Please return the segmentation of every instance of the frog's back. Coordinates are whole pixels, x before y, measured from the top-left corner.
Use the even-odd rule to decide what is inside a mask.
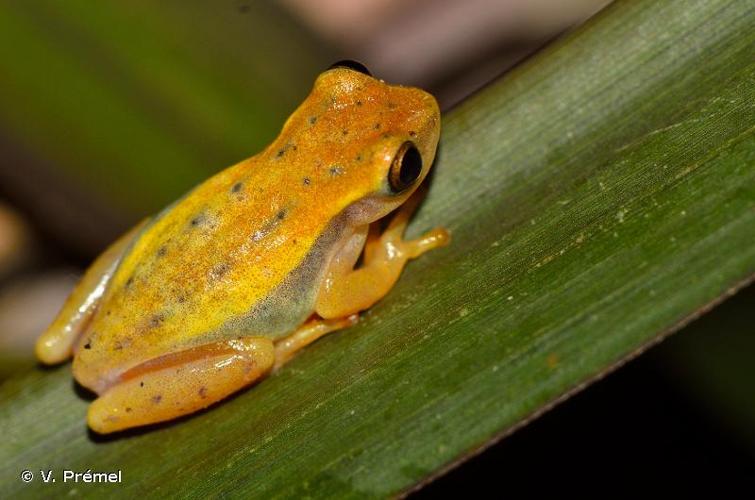
[[[161,214],[139,235],[127,251],[112,278],[99,309],[81,342],[87,348],[78,355],[80,367],[99,373],[98,366],[108,366],[118,371],[165,353],[238,335],[257,335],[276,338],[289,332],[310,315],[315,298],[317,278],[328,246],[328,216],[318,217],[317,211],[306,210],[308,201],[279,186],[302,180],[286,169],[270,169],[253,157],[211,178]]]

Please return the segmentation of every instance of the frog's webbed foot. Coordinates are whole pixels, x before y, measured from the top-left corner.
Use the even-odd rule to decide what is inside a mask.
[[[387,294],[394,285],[408,260],[415,258],[432,249],[444,246],[450,241],[450,235],[445,228],[436,228],[413,240],[404,240],[403,235],[409,220],[424,195],[423,191],[418,190],[399,209],[384,231],[379,233],[379,221],[370,226],[364,249],[363,263],[361,267],[354,268],[361,250],[355,252],[354,245],[346,245],[343,250],[351,255],[338,255],[328,272],[327,278],[319,292],[315,311],[323,318],[335,318],[348,316],[368,308]]]
[[[223,399],[267,374],[275,362],[275,349],[271,339],[260,337],[247,337],[204,345],[151,360],[129,370],[121,376],[120,381],[106,390],[89,407],[87,418],[89,427],[99,433],[110,433],[133,427],[162,422],[195,412]]]
[[[99,256],[87,270],[66,301],[54,321],[36,342],[35,351],[37,358],[44,363],[49,364],[58,363],[65,360],[71,356],[74,344],[94,313],[111,277],[126,249],[139,231],[143,228],[147,221],[145,220],[119,238]]]

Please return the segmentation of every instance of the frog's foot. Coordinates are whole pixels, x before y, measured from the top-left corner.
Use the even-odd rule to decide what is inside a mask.
[[[195,412],[221,400],[267,374],[273,365],[275,358],[275,349],[271,339],[260,337],[249,337],[209,344],[167,355],[144,363],[124,373],[117,384],[108,389],[90,405],[87,418],[89,427],[99,433],[108,433],[169,420]]]
[[[72,355],[74,344],[91,319],[113,273],[129,244],[135,236],[145,225],[145,220],[118,239],[99,256],[88,269],[67,299],[63,307],[54,321],[36,342],[35,351],[37,358],[45,364],[54,364],[65,360]]]
[[[404,240],[403,235],[411,217],[426,194],[426,189],[419,188],[398,210],[383,233],[379,235],[375,229],[377,225],[373,224],[370,229],[370,233],[365,246],[365,263],[374,262],[403,261],[399,273],[407,260],[415,258],[430,250],[447,245],[450,241],[450,233],[444,228],[436,228],[429,231],[419,238],[414,240]],[[396,250],[400,254],[395,256]]]
[[[314,319],[304,324],[291,335],[279,341],[275,345],[275,364],[273,370],[276,371],[292,357],[299,350],[326,334],[334,331],[352,326],[358,322],[358,315],[354,314],[347,317],[327,320],[318,319]]]
[[[450,233],[444,228],[433,229],[416,240],[404,240],[403,235],[410,218],[421,200],[423,193],[416,192],[397,212],[381,235],[377,223],[372,223],[364,248],[363,266],[353,269],[358,257],[352,246],[347,245],[343,251],[352,252],[351,256],[340,255],[335,258],[317,298],[316,311],[322,318],[334,318],[347,316],[368,308],[388,293],[398,279],[407,261],[435,248],[445,246],[450,240]]]

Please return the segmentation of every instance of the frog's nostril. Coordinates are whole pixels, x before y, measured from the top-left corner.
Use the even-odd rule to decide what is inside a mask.
[[[372,76],[372,75],[365,65],[357,61],[351,60],[341,60],[331,65],[328,69],[342,68],[346,68],[364,74],[368,76]]]

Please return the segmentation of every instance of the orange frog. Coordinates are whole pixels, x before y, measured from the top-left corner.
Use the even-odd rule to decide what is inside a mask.
[[[355,324],[359,315],[391,290],[408,260],[450,241],[445,229],[436,229],[413,241],[402,240],[403,231],[420,198],[412,195],[430,170],[439,138],[440,116],[435,98],[422,90],[387,84],[370,76],[359,64],[335,66],[318,77],[311,93],[287,121],[277,139],[262,152],[217,174],[154,217],[122,236],[91,265],[50,327],[37,342],[36,354],[43,363],[54,364],[73,356],[73,372],[77,382],[99,394],[88,410],[88,425],[100,434],[168,420],[203,409],[281,367],[300,349],[329,332]],[[395,215],[381,233],[379,220],[398,208]]]

